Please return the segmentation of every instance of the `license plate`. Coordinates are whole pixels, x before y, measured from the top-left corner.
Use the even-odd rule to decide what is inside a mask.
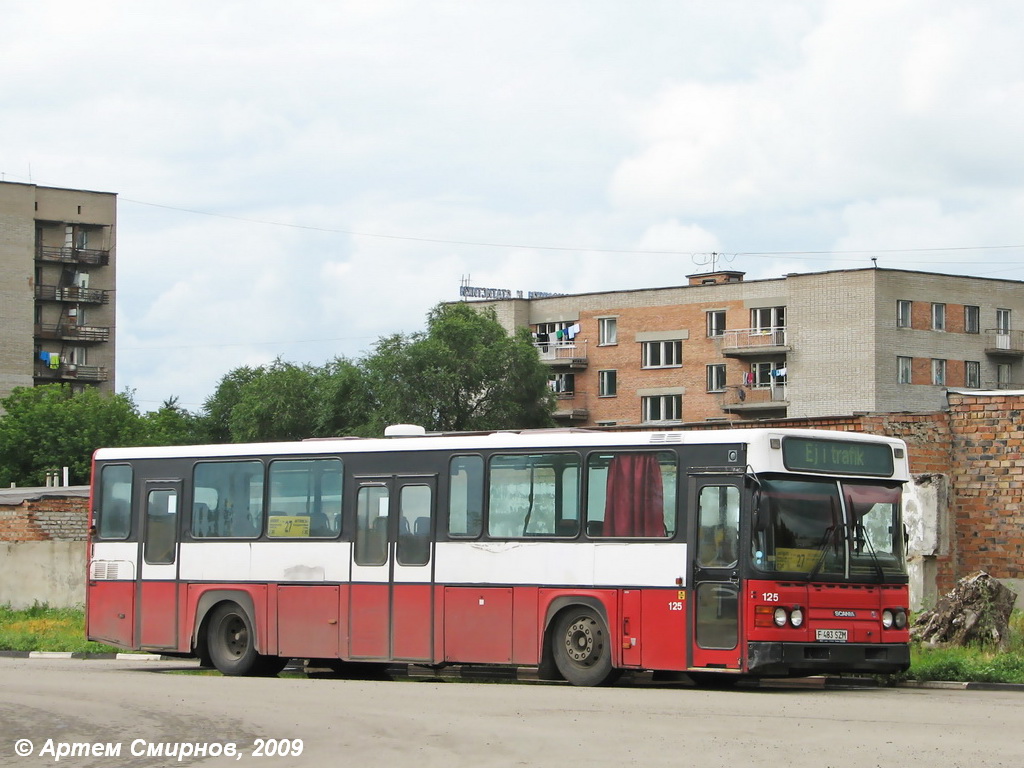
[[[816,629],[816,640],[819,642],[846,642],[848,631],[845,629]]]

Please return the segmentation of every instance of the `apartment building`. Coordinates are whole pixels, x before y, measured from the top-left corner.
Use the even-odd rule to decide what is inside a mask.
[[[63,381],[76,390],[91,386],[114,391],[115,333],[115,266],[116,194],[48,187],[0,181],[0,398],[6,397],[13,389]]]
[[[556,417],[563,424],[583,426],[815,417],[854,413],[934,411],[944,408],[946,389],[1024,389],[1024,282],[901,270],[872,268],[786,275],[778,279],[744,280],[744,272],[726,271],[689,275],[687,286],[490,301],[507,330],[526,325],[534,333],[539,356],[550,368],[550,383],[558,398]]]

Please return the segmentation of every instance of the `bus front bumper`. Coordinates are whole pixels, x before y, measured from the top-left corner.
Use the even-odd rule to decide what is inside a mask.
[[[749,642],[747,656],[747,672],[754,675],[775,676],[796,676],[811,675],[829,672],[858,672],[874,674],[889,674],[903,671],[910,667],[910,645],[900,643],[888,644]]]

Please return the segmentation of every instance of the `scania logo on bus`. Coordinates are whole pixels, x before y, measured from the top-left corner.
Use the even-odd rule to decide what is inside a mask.
[[[834,617],[844,617],[855,618],[856,616],[855,611],[843,610],[834,610]]]

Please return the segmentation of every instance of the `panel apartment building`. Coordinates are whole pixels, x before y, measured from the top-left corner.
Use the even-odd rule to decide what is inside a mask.
[[[688,286],[489,301],[508,330],[527,325],[534,334],[539,355],[550,367],[550,384],[559,399],[555,418],[564,425],[593,426],[814,417],[876,412],[936,411],[944,407],[946,389],[1024,389],[1024,333],[1018,328],[1024,313],[1024,282],[878,268],[787,275],[779,279],[745,280],[743,272],[723,271],[688,276]]]
[[[8,396],[14,388],[62,382],[77,390],[94,385],[105,391],[114,391],[114,321],[116,194],[48,187],[0,181],[0,398]]]

